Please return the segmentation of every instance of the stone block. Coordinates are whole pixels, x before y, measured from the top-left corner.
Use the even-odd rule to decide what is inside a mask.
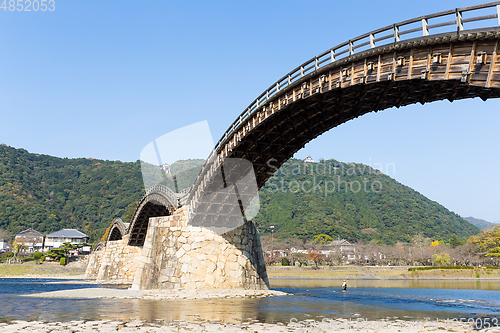
[[[212,274],[215,270],[217,267],[217,265],[213,262],[212,262],[208,261],[210,262],[206,262],[205,267],[206,265],[206,270],[207,274]]]
[[[183,274],[180,279],[180,283],[182,284],[186,284],[190,282],[190,278],[189,274]]]
[[[193,258],[188,255],[185,255],[180,258],[179,257],[179,262],[180,262],[184,264],[191,264],[193,260]]]
[[[235,271],[240,270],[240,265],[237,263],[239,262],[231,261],[227,263],[226,264],[226,273],[228,269],[230,271]]]
[[[186,283],[185,282],[184,288],[187,289],[196,289],[196,285],[195,282],[191,281],[190,281]]]
[[[215,279],[214,275],[207,275],[206,278],[206,284],[211,287],[214,288],[215,288]]]
[[[235,253],[233,252],[232,252],[228,255],[227,256],[227,261],[230,262],[235,262],[237,259],[237,257]]]
[[[204,266],[200,266],[194,269],[196,269],[196,275],[203,277],[205,277],[207,274],[207,270]]]
[[[219,269],[224,270],[225,264],[226,263],[222,261],[218,261],[216,264],[217,269]]]
[[[185,253],[184,249],[180,248],[182,249],[180,249],[176,252],[176,256],[177,258],[181,258],[186,252]]]
[[[187,244],[183,244],[182,249],[187,252],[189,252],[191,249],[191,245],[186,243]]]
[[[245,256],[241,255],[243,256],[238,256],[237,262],[242,266],[244,267],[247,264],[248,260]]]

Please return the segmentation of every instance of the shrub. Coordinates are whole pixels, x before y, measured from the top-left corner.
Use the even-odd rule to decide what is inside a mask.
[[[60,265],[66,265],[66,259],[67,258],[64,257],[60,258]]]
[[[477,268],[473,266],[434,266],[432,267],[416,267],[408,268],[408,271],[415,271],[434,270],[439,269],[444,270],[442,269],[457,270],[472,270]],[[486,269],[500,269],[497,267],[486,267]]]
[[[35,252],[33,255],[33,259],[38,260],[40,260],[43,255],[43,253],[41,252]]]
[[[288,258],[282,258],[281,263],[282,266],[290,266],[290,262]]]

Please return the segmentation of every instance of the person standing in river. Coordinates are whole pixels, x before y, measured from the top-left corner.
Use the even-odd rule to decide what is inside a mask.
[[[342,290],[345,291],[347,290],[347,285],[346,280],[344,280],[342,286]]]

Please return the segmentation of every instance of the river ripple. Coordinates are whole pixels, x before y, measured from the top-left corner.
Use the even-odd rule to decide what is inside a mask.
[[[348,292],[340,292],[339,281],[325,280],[271,280],[272,287],[294,295],[256,299],[180,300],[96,299],[52,299],[32,297],[22,297],[18,295],[69,289],[95,288],[97,286],[85,284],[79,281],[47,279],[0,279],[0,320],[7,321],[16,319],[50,321],[93,320],[105,319],[162,321],[207,319],[228,322],[238,322],[254,319],[264,322],[288,322],[293,318],[300,320],[309,319],[320,320],[324,318],[367,318],[372,320],[390,317],[405,319],[437,318],[441,319],[472,316],[500,315],[500,285],[499,281],[411,280],[362,280],[348,281]]]

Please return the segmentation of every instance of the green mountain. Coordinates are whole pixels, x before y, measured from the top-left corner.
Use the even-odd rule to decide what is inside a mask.
[[[472,217],[464,217],[464,221],[465,220],[472,224],[481,229],[485,229],[494,227],[496,224],[494,223]]]
[[[422,233],[433,239],[448,239],[451,234],[455,233],[462,238],[478,233],[478,229],[447,209],[379,172],[361,164],[345,164],[331,159],[322,163],[304,163],[297,160],[290,160],[269,180],[259,193],[262,208],[254,220],[259,223],[261,232],[268,233],[270,224],[276,226],[275,237],[295,237],[307,239],[322,232],[335,238],[339,236],[351,240],[374,240],[391,244],[398,240],[409,241],[412,235]],[[64,228],[77,228],[90,236],[92,241],[98,241],[115,217],[121,217],[126,223],[144,192],[142,183],[140,162],[128,163],[81,158],[77,159],[58,158],[45,155],[31,154],[25,150],[0,145],[0,229],[6,229],[13,233],[32,227],[41,232],[48,233]],[[179,190],[193,182],[204,160],[176,161],[170,168],[172,176],[176,174]]]
[[[328,160],[321,163],[305,163],[299,160],[290,160],[281,167],[259,192],[261,207],[259,213],[253,220],[259,224],[262,233],[270,233],[269,225],[275,225],[274,236],[280,238],[297,237],[306,241],[319,234],[327,234],[335,239],[339,237],[354,241],[374,241],[390,244],[400,241],[410,242],[413,236],[420,233],[430,238],[438,240],[448,240],[453,233],[463,239],[478,233],[479,229],[436,202],[430,200],[416,191],[365,165],[352,163],[342,163],[335,160]]]

